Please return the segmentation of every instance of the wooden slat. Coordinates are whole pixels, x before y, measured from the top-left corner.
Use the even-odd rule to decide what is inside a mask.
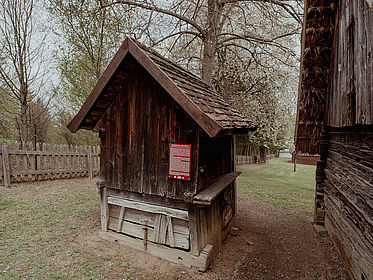
[[[231,172],[231,173],[224,175],[217,180],[217,181],[207,188],[196,195],[193,199],[193,204],[202,205],[211,205],[212,201],[216,197],[227,187],[239,176],[241,172]]]
[[[128,208],[125,212],[124,217],[125,220],[129,222],[136,223],[141,223],[141,221],[146,220],[148,221],[148,226],[154,228],[158,227],[157,226],[157,217],[160,215],[152,213],[140,211],[136,209],[132,209]],[[173,228],[174,232],[175,232],[186,235],[189,234],[188,223],[187,221],[179,219],[173,219],[172,224],[173,222]],[[109,205],[109,216],[114,218],[118,218],[120,214],[120,211],[121,207],[116,205]]]
[[[10,172],[9,153],[9,144],[3,144],[2,147],[2,159],[3,175],[4,179],[3,182],[5,187],[9,187],[10,185]]]
[[[175,209],[161,206],[143,203],[141,202],[128,200],[116,197],[109,196],[108,199],[108,203],[111,204],[139,210],[152,213],[167,215],[176,218],[188,221],[188,212],[183,210]]]
[[[190,254],[182,250],[175,248],[170,248],[157,244],[149,242],[147,246],[146,252],[154,256],[162,258],[175,263],[181,264],[187,266],[192,266],[196,267],[201,271],[205,271],[208,267],[211,262],[212,258],[212,245],[208,245],[201,250],[201,254],[197,257]],[[100,237],[106,240],[113,241],[113,242],[118,241],[119,243],[136,249],[142,251],[144,250],[143,241],[135,238],[129,237],[125,235],[113,232],[100,232]]]

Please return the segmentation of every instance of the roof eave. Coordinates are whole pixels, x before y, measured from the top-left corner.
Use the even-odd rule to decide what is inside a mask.
[[[100,95],[118,68],[123,59],[127,54],[129,50],[128,43],[129,39],[127,38],[123,43],[106,69],[95,86],[92,91],[75,117],[71,120],[67,126],[70,131],[74,133],[79,129],[83,121],[88,114],[90,110],[94,105]]]

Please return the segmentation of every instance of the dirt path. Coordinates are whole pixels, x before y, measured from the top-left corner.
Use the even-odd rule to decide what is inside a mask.
[[[222,252],[216,257],[211,266],[205,273],[166,261],[115,243],[101,240],[98,235],[100,227],[100,218],[99,201],[94,186],[94,180],[82,179],[74,179],[28,184],[10,188],[0,188],[0,275],[0,279],[117,279],[125,280],[170,279],[232,280],[259,279],[336,279],[341,280],[348,279],[339,261],[328,237],[319,237],[313,227],[311,220],[311,213],[271,205],[241,191],[238,200],[238,209],[234,224],[238,229],[238,236],[229,236],[224,243]]]
[[[328,237],[321,237],[315,230],[312,224],[311,215],[298,210],[284,208],[267,204],[253,197],[241,195],[238,202],[238,214],[235,221],[235,227],[239,228],[237,236],[229,236],[225,242],[223,250],[214,261],[208,271],[204,273],[179,265],[171,264],[166,261],[138,252],[132,249],[108,242],[99,240],[94,229],[85,235],[80,237],[80,247],[86,249],[86,256],[98,254],[110,262],[113,257],[127,263],[127,278],[120,279],[249,279],[253,280],[278,279],[349,279],[336,254]],[[115,280],[124,271],[117,271],[113,266],[108,276]],[[91,229],[98,227],[98,223],[93,217]]]
[[[300,211],[266,204],[253,198],[246,196],[239,199],[239,212],[236,221],[236,225],[240,229],[238,239],[247,246],[247,250],[236,265],[234,272],[234,279],[342,279],[349,279],[346,275],[328,237],[323,237],[314,230],[310,216]]]

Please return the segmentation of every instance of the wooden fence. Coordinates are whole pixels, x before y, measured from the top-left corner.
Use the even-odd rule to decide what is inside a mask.
[[[254,164],[258,163],[259,157],[260,156],[250,156],[240,155],[236,155],[235,157],[236,165],[247,164]],[[279,156],[276,154],[269,154],[271,155],[266,155],[266,160],[269,160]]]
[[[10,142],[4,143],[0,142],[0,184],[7,186],[13,183],[42,180],[57,179],[79,177],[87,177],[92,178],[98,175],[99,167],[99,146],[74,146],[42,144],[37,143],[36,147],[31,143],[21,143],[16,142],[12,144]]]

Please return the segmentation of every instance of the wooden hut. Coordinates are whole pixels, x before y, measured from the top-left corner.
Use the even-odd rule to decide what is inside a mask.
[[[317,164],[316,183],[315,222],[325,226],[352,278],[360,280],[373,279],[373,9],[371,0],[307,0],[305,4],[305,22],[303,30],[301,76],[298,104],[296,147],[297,152],[320,154],[320,160]]]
[[[82,128],[98,131],[101,140],[100,179],[98,183],[101,199],[101,211],[102,237],[109,240],[114,240],[168,260],[205,270],[214,255],[218,253],[231,226],[236,207],[235,179],[240,173],[235,171],[234,158],[234,133],[246,133],[255,129],[253,124],[242,116],[218,95],[211,87],[196,76],[185,70],[148,48],[131,39],[126,39],[105,71],[81,109],[68,126],[72,133]]]

